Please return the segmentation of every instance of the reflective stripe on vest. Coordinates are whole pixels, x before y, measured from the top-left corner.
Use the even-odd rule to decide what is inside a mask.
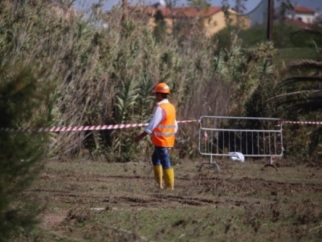
[[[161,133],[159,132],[155,132],[153,133],[157,136],[165,136],[163,137],[174,136],[175,134],[175,132],[169,133],[171,132],[166,133],[168,132]]]
[[[175,132],[176,124],[175,126],[176,114],[175,109],[173,105],[169,103],[161,103],[163,104],[159,104],[159,105],[163,110],[165,114],[164,120],[160,122],[160,124],[153,130],[152,137],[152,142],[155,146],[166,147],[173,147],[175,139]]]
[[[173,125],[159,125],[156,127],[161,128],[165,128],[163,129],[170,128],[174,128],[177,126]]]

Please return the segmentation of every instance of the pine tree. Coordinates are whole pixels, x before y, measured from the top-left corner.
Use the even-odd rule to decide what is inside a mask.
[[[10,241],[11,238],[28,231],[36,222],[35,218],[38,207],[22,192],[29,186],[41,169],[41,165],[40,160],[45,143],[45,135],[40,133],[20,132],[11,132],[0,130],[0,241]],[[42,88],[38,80],[44,73],[30,66],[15,64],[8,62],[6,64],[0,63],[0,128],[25,126],[26,125],[45,125],[49,117],[40,112],[45,109],[46,93]]]

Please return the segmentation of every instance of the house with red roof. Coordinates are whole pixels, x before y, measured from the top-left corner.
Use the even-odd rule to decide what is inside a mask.
[[[239,26],[242,29],[246,29],[250,27],[250,19],[246,16],[239,16],[233,9],[228,9],[228,15],[229,19],[227,20],[225,13],[222,7],[211,6],[202,8],[192,7],[185,7],[151,6],[141,7],[135,6],[137,7],[130,7],[134,12],[139,13],[142,17],[142,12],[146,16],[148,16],[148,22],[149,26],[153,29],[157,23],[156,19],[159,15],[163,19],[166,24],[166,29],[168,33],[173,33],[173,32],[178,24],[185,27],[184,33],[185,31],[188,35],[194,26],[196,27],[204,33],[206,37],[210,37],[221,30],[227,27],[227,21],[231,25]]]
[[[287,18],[294,21],[302,22],[306,24],[310,24],[314,23],[314,22],[319,15],[318,12],[315,11],[304,6],[298,5],[293,6],[293,9],[287,11]]]

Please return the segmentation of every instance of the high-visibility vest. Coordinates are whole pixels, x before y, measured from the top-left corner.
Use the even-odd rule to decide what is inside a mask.
[[[175,136],[175,132],[176,124],[175,126],[176,118],[176,114],[175,107],[170,103],[163,103],[158,105],[164,110],[165,114],[164,118],[153,131],[152,134],[152,142],[155,146],[164,147],[172,147],[174,146]]]

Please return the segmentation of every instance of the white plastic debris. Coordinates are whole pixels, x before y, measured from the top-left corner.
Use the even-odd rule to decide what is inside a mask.
[[[245,158],[243,154],[239,152],[229,152],[229,156],[231,160],[235,161],[244,162],[245,160]]]

